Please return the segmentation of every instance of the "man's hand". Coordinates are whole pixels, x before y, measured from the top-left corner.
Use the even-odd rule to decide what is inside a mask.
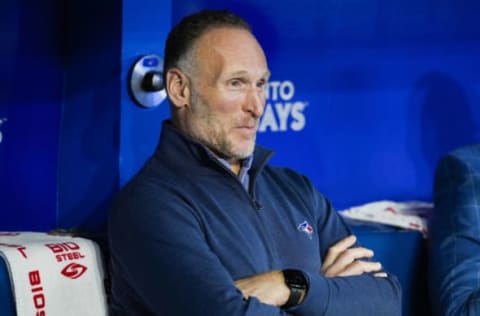
[[[327,255],[322,265],[321,272],[323,275],[328,277],[360,275],[364,273],[380,271],[382,267],[379,262],[361,260],[359,259],[373,257],[373,251],[363,247],[352,247],[355,243],[357,239],[353,234],[341,240],[328,249]],[[373,275],[377,277],[385,277],[388,275],[384,272],[378,272]]]
[[[241,291],[245,299],[251,297],[255,297],[263,303],[280,307],[286,303],[290,295],[290,290],[286,285],[282,271],[278,270],[274,270],[268,272],[237,280],[235,283],[236,287]]]

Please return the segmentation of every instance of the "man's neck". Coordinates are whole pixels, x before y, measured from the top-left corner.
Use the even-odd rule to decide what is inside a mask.
[[[236,175],[238,176],[240,172],[241,166],[241,165],[240,161],[236,160],[234,161],[228,161],[230,166],[231,171]]]

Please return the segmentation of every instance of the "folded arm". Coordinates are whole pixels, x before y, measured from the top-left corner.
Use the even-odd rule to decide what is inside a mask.
[[[285,310],[279,307],[288,299],[287,287],[276,271],[263,271],[249,277],[251,282],[242,282],[234,277],[217,254],[211,249],[203,231],[202,222],[187,206],[180,207],[179,201],[170,202],[165,197],[151,196],[138,200],[128,201],[128,205],[122,205],[119,213],[110,217],[109,227],[112,270],[117,277],[125,279],[125,284],[115,285],[116,279],[112,280],[113,291],[132,291],[132,295],[151,313],[182,315],[211,315],[213,310],[217,315],[325,315],[383,315],[394,316],[400,314],[400,292],[398,283],[393,276],[379,277],[373,276],[378,270],[378,263],[360,265],[355,262],[364,256],[369,257],[370,251],[349,246],[352,240],[343,243],[344,251],[334,250],[335,254],[327,255],[328,249],[350,234],[348,227],[333,209],[328,208],[328,215],[322,219],[317,228],[323,251],[320,256],[331,263],[322,273],[320,265],[317,271],[304,271],[309,281],[310,286],[300,305]],[[248,267],[249,258],[242,257],[237,259],[246,261],[243,266]]]

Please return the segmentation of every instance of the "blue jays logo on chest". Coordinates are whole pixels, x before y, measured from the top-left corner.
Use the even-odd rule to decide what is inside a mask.
[[[305,233],[308,237],[310,239],[312,239],[312,237],[314,230],[312,226],[305,220],[297,226],[298,231]]]

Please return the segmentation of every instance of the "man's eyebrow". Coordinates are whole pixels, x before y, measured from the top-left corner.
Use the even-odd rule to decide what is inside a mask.
[[[231,76],[243,76],[247,74],[248,74],[248,72],[244,70],[239,70],[241,71],[235,71],[229,74]]]
[[[230,76],[243,76],[247,74],[248,74],[248,72],[244,70],[239,70],[241,71],[235,71],[231,73],[230,72]],[[261,78],[269,79],[271,75],[271,73],[268,69]]]

